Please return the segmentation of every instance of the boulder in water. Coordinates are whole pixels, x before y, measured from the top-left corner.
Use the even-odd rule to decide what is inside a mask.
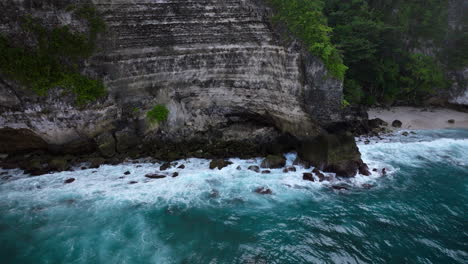
[[[215,159],[217,160],[212,160],[210,163],[209,168],[212,169],[218,168],[218,170],[220,170],[229,165],[234,164],[231,162],[226,160],[220,159]]]
[[[261,166],[263,168],[281,168],[285,166],[286,164],[286,160],[283,156],[275,155],[269,155],[262,161]]]
[[[65,184],[69,184],[75,181],[75,178],[68,178],[70,179],[66,179],[64,182]]]
[[[269,170],[264,170],[260,173],[265,174],[269,174],[272,172]]]
[[[264,187],[261,187],[257,188],[253,191],[256,193],[266,195],[270,195],[272,194],[272,190],[268,188]]]
[[[155,179],[160,179],[168,177],[166,175],[156,174],[146,174],[145,176],[146,178]]]
[[[163,164],[162,164],[159,169],[161,170],[159,171],[163,171],[168,169],[172,167],[171,163],[167,162]]]
[[[253,166],[249,166],[248,169],[249,170],[254,171],[258,173],[260,172],[260,168],[257,166],[251,165]]]
[[[316,168],[314,168],[312,172],[318,177],[320,182],[324,181],[326,179],[325,175]]]
[[[310,173],[303,173],[303,180],[310,181],[314,182],[316,180],[312,177],[314,176]]]
[[[185,169],[185,165],[182,164],[177,167],[179,169]]]
[[[128,175],[132,174],[128,171],[124,172],[124,175]]]

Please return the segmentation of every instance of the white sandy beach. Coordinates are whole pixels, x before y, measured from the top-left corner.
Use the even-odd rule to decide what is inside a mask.
[[[389,124],[388,128],[397,129],[390,126],[394,120],[400,120],[402,123],[402,127],[398,129],[433,129],[456,128],[468,128],[468,113],[461,112],[444,108],[433,108],[427,109],[412,107],[393,107],[388,110],[381,108],[373,108],[368,111],[369,119],[379,118],[385,121]],[[454,123],[449,123],[448,120],[454,120]]]

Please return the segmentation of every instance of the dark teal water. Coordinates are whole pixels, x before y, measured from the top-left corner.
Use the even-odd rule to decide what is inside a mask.
[[[314,183],[302,181],[303,168],[294,173],[283,174],[279,169],[268,175],[236,170],[237,165],[245,167],[260,160],[233,160],[235,164],[221,171],[207,170],[207,160],[186,160],[186,168],[179,177],[160,180],[145,180],[143,175],[156,169],[152,164],[104,166],[95,173],[90,170],[54,174],[32,178],[13,171],[14,178],[0,180],[0,263],[24,264],[61,263],[334,263],[468,263],[468,130],[442,130],[420,132],[416,135],[392,138],[380,143],[360,146],[364,159],[374,168],[387,168],[390,174],[381,178],[377,173],[370,177],[361,176],[349,181]],[[273,195],[260,195],[251,191],[260,186],[265,186],[273,190]],[[346,184],[348,191],[335,191],[329,187],[333,184]],[[76,182],[64,186],[63,180],[75,176]],[[119,180],[125,170],[130,170],[132,174]],[[129,180],[137,180],[138,184],[128,185]],[[291,153],[288,157],[290,163],[294,157]]]

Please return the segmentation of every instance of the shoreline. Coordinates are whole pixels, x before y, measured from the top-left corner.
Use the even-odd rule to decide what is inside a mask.
[[[429,108],[407,107],[393,107],[388,109],[382,108],[371,108],[368,110],[369,120],[379,118],[389,124],[385,127],[393,131],[406,130],[428,130],[447,129],[451,128],[456,129],[468,129],[468,113],[446,108]],[[398,120],[402,122],[402,127],[393,127],[392,124],[393,120]]]

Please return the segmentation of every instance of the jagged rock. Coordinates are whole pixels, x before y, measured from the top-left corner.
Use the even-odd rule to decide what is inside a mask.
[[[362,163],[361,163],[358,168],[359,174],[366,176],[370,176],[371,174],[367,165],[368,164]]]
[[[123,153],[134,146],[138,145],[139,140],[138,137],[132,129],[128,128],[125,129],[120,131],[115,132],[116,145],[116,149],[119,153]]]
[[[332,189],[341,191],[342,190],[349,190],[349,188],[345,186],[335,185],[334,186],[333,184]]]
[[[401,128],[402,126],[402,122],[398,120],[394,120],[392,123],[392,126],[396,128]]]
[[[259,187],[255,189],[254,192],[259,194],[266,195],[271,195],[273,193],[271,189],[264,187]]]
[[[303,166],[306,169],[310,169],[311,167],[311,163],[307,161],[302,160],[299,156],[294,160],[293,165]]]
[[[314,182],[315,180],[312,174],[310,173],[303,173],[303,180],[310,181]]]
[[[105,157],[113,157],[116,153],[116,146],[114,137],[111,133],[107,132],[100,135],[96,138],[96,143],[101,154]]]
[[[374,118],[376,119],[372,119],[368,121],[368,124],[371,129],[378,128],[381,126],[388,126],[388,123],[383,120],[379,118]]]
[[[66,159],[62,158],[55,158],[50,161],[49,160],[48,166],[50,169],[51,170],[55,171],[59,171],[59,172],[68,170],[70,167]]]
[[[159,169],[160,171],[164,171],[172,167],[172,164],[169,162],[165,162],[167,163],[162,164]]]
[[[160,179],[168,177],[166,175],[156,174],[146,174],[145,176],[146,178],[155,179]]]
[[[286,164],[286,158],[283,157],[285,156],[281,156],[269,155],[262,161],[261,166],[263,168],[281,168],[285,166]]]
[[[65,184],[69,184],[75,181],[75,178],[70,178],[64,181]]]
[[[254,165],[250,166],[249,165],[248,170],[249,170],[259,173],[260,172],[260,168],[257,166],[252,166]]]
[[[176,168],[180,169],[185,169],[185,165],[181,164],[181,165]]]
[[[106,160],[104,158],[96,157],[98,158],[94,158],[90,159],[90,168],[98,168],[102,165],[105,164]]]
[[[360,168],[364,169],[365,163],[361,160],[361,155],[353,137],[351,134],[346,133],[346,134],[337,135],[323,134],[302,144],[299,149],[298,154],[302,160],[307,160],[316,168],[325,172],[331,172],[335,173],[339,176],[346,177],[354,177]]]
[[[209,168],[212,169],[218,168],[220,171],[223,168],[228,166],[229,165],[234,164],[231,162],[226,160],[220,159],[216,159],[218,160],[212,160],[210,163]]]
[[[4,128],[0,128],[0,153],[16,153],[28,151],[39,150],[47,148],[47,144],[45,141],[32,131],[28,129],[13,129],[8,127]]]
[[[179,173],[178,172],[174,172],[172,175],[173,179],[174,178],[179,176]]]
[[[326,176],[316,168],[314,168],[312,172],[319,178],[319,182],[321,182],[325,180],[326,178]]]

